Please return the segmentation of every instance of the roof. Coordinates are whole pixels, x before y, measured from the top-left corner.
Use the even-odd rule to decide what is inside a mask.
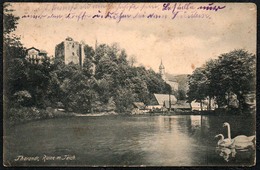
[[[32,48],[29,48],[25,51],[28,51],[32,49],[36,50],[36,51],[40,52],[40,50],[34,47],[30,47]]]
[[[169,80],[167,81],[171,82],[178,83],[176,78],[167,79]]]
[[[155,97],[159,105],[162,105],[160,106],[164,105],[165,100],[166,101],[169,101],[169,95],[167,94],[154,94]],[[171,103],[173,104],[177,102],[177,100],[175,96],[174,95],[170,95]]]
[[[145,104],[142,102],[133,102],[134,107],[138,108],[139,109],[145,109]]]
[[[33,49],[39,52],[40,53],[46,54],[48,53],[44,50],[40,50],[34,47],[30,47],[32,48],[29,48],[25,51],[29,52],[28,51]]]
[[[170,108],[170,104],[169,100],[165,100],[167,101],[164,101],[164,107],[169,108]],[[171,101],[171,109],[173,105]]]

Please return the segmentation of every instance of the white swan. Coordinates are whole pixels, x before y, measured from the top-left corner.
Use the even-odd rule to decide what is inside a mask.
[[[219,134],[214,137],[216,138],[221,137],[217,144],[218,146],[225,147],[229,147],[233,142],[233,141],[227,138],[225,140],[223,134]]]
[[[255,139],[255,135],[251,136],[247,137],[249,136],[241,135],[234,137],[236,138],[231,139],[231,135],[230,124],[226,122],[223,125],[223,127],[227,127],[228,133],[228,139],[232,141],[232,143],[231,147],[238,149],[243,149],[251,147],[255,146],[254,145]]]

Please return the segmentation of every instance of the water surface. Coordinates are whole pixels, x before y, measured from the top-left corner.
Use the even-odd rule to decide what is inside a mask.
[[[246,116],[200,116],[188,115],[180,116],[148,116],[128,117],[114,116],[92,117],[83,117],[61,118],[37,121],[15,126],[7,130],[6,143],[5,142],[6,163],[13,165],[60,165],[64,166],[71,165],[128,165],[167,166],[171,166],[232,165],[253,165],[255,152],[251,150],[239,151],[235,152],[228,150],[216,151],[216,144],[218,140],[213,137],[220,133],[227,137],[227,130],[221,126],[225,122],[229,122],[231,126],[232,137],[239,135],[254,135],[255,131],[254,118]],[[74,156],[75,159],[65,161],[63,160],[49,160],[44,162],[42,158],[45,156],[51,156],[56,157],[65,155]],[[14,161],[19,155],[32,157],[39,156],[40,161]]]

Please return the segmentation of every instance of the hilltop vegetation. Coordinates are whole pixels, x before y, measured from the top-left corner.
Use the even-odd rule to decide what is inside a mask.
[[[39,108],[54,107],[58,107],[57,103],[61,103],[66,110],[83,113],[87,113],[95,111],[102,111],[113,110],[119,112],[123,112],[130,111],[131,104],[135,101],[140,101],[145,103],[149,103],[149,96],[153,93],[168,93],[167,84],[163,82],[160,75],[151,70],[147,70],[143,67],[138,67],[130,66],[125,51],[114,45],[110,46],[102,44],[94,51],[92,47],[86,46],[85,49],[86,58],[82,67],[71,63],[66,66],[62,60],[46,58],[42,64],[33,64],[29,62],[22,56],[16,56],[11,59],[7,71],[7,98],[11,107],[35,107]],[[94,65],[95,67],[95,74],[94,71]]]
[[[65,65],[63,61],[59,59],[49,58],[44,59],[42,64],[32,64],[25,59],[26,54],[26,50],[20,41],[19,37],[11,33],[16,29],[19,18],[12,15],[8,9],[8,5],[6,3],[4,15],[4,26],[5,24],[4,37],[5,79],[5,105],[9,108],[33,107],[43,109],[50,107],[56,108],[63,107],[66,111],[85,113],[105,111],[114,111],[122,113],[129,113],[132,102],[137,101],[148,103],[151,93],[169,93],[169,86],[161,79],[160,75],[156,73],[152,70],[148,70],[143,67],[137,67],[133,66],[134,60],[128,57],[124,49],[122,49],[116,44],[111,45],[103,44],[99,45],[95,50],[87,44],[84,48],[85,54],[85,60],[82,67],[72,63]]]

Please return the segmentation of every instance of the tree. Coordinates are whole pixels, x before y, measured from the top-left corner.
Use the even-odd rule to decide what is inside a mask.
[[[131,90],[132,89],[123,88],[121,87],[116,90],[116,95],[117,97],[115,99],[116,108],[117,112],[122,113],[129,113],[133,102],[135,101],[133,93]]]
[[[127,56],[127,55],[124,49],[123,50],[122,49],[118,58],[118,64],[128,65]]]
[[[98,86],[98,90],[97,90],[99,94],[100,98],[100,101],[105,104],[107,104],[110,98],[114,95],[116,87],[114,87],[114,81],[112,76],[108,74],[104,74],[102,78],[97,81]]]
[[[186,98],[186,93],[183,89],[179,89],[178,91],[177,89],[177,99],[181,100],[185,100]]]
[[[230,106],[229,100],[231,95],[236,95],[239,102],[239,109],[241,110],[247,107],[245,100],[245,96],[251,92],[255,92],[256,78],[256,59],[255,55],[251,54],[244,50],[240,49],[238,50],[234,50],[228,53],[220,55],[218,59],[208,61],[202,68],[197,68],[189,78],[189,88],[188,97],[189,101],[201,101],[207,98],[216,98],[217,102],[219,106]]]
[[[114,75],[112,76],[114,77],[118,72],[118,66],[115,62],[110,60],[110,58],[106,56],[107,57],[103,57],[96,66],[96,73],[95,77],[98,79],[100,79],[106,74]]]
[[[71,64],[67,65],[65,65],[59,74],[64,75],[63,78],[58,80],[59,87],[62,94],[60,101],[64,104],[66,109],[70,111],[77,111],[75,112],[85,113],[92,112],[94,103],[97,100],[98,96],[95,90],[97,81],[93,78],[95,77],[90,77],[90,78],[83,74],[82,70],[81,70],[79,65]]]
[[[13,96],[17,89],[18,90],[23,90],[24,83],[20,82],[19,84],[19,79],[22,80],[26,77],[26,68],[24,68],[23,61],[22,59],[25,58],[25,50],[20,41],[20,38],[14,34],[13,33],[17,27],[19,17],[17,17],[12,14],[13,10],[11,9],[11,5],[8,3],[4,3],[3,8],[3,57],[4,71],[4,94],[6,97],[5,104],[9,106],[9,100],[14,99]],[[16,88],[14,84],[18,85]],[[19,78],[18,75],[22,76]],[[21,70],[18,69],[21,68]]]
[[[16,30],[19,18],[20,17],[17,17],[12,14],[13,10],[11,8],[10,10],[11,4],[7,3],[4,3],[3,8],[3,48],[4,62],[5,64],[9,64],[9,61],[10,63],[12,59],[17,58],[24,58],[25,56],[25,50],[20,41],[20,38],[16,35],[12,33]],[[7,67],[10,65],[6,65]]]
[[[89,77],[93,76],[94,72],[94,57],[95,53],[93,48],[87,45],[84,45],[84,52],[85,56],[83,64],[83,73],[88,77]]]
[[[218,70],[219,75],[216,76],[216,82],[213,84],[221,91],[216,91],[216,96],[222,97],[222,100],[225,96],[225,94],[230,95],[228,94],[234,93],[239,101],[239,105],[240,109],[247,107],[246,105],[244,96],[252,91],[255,91],[256,81],[256,59],[255,55],[251,54],[244,50],[240,49],[238,50],[234,50],[228,53],[224,54],[223,54],[219,57],[218,64],[216,68],[217,72]]]
[[[207,92],[209,91],[209,87],[207,86],[208,82],[207,84],[208,79],[205,73],[205,69],[203,68],[196,68],[193,73],[189,78],[189,90],[187,94],[188,94],[188,101],[191,102],[194,100],[201,103],[201,111],[202,109],[202,101],[206,98],[208,93]]]
[[[132,55],[129,59],[129,61],[128,61],[131,67],[133,67],[137,60],[136,61],[136,56]]]

